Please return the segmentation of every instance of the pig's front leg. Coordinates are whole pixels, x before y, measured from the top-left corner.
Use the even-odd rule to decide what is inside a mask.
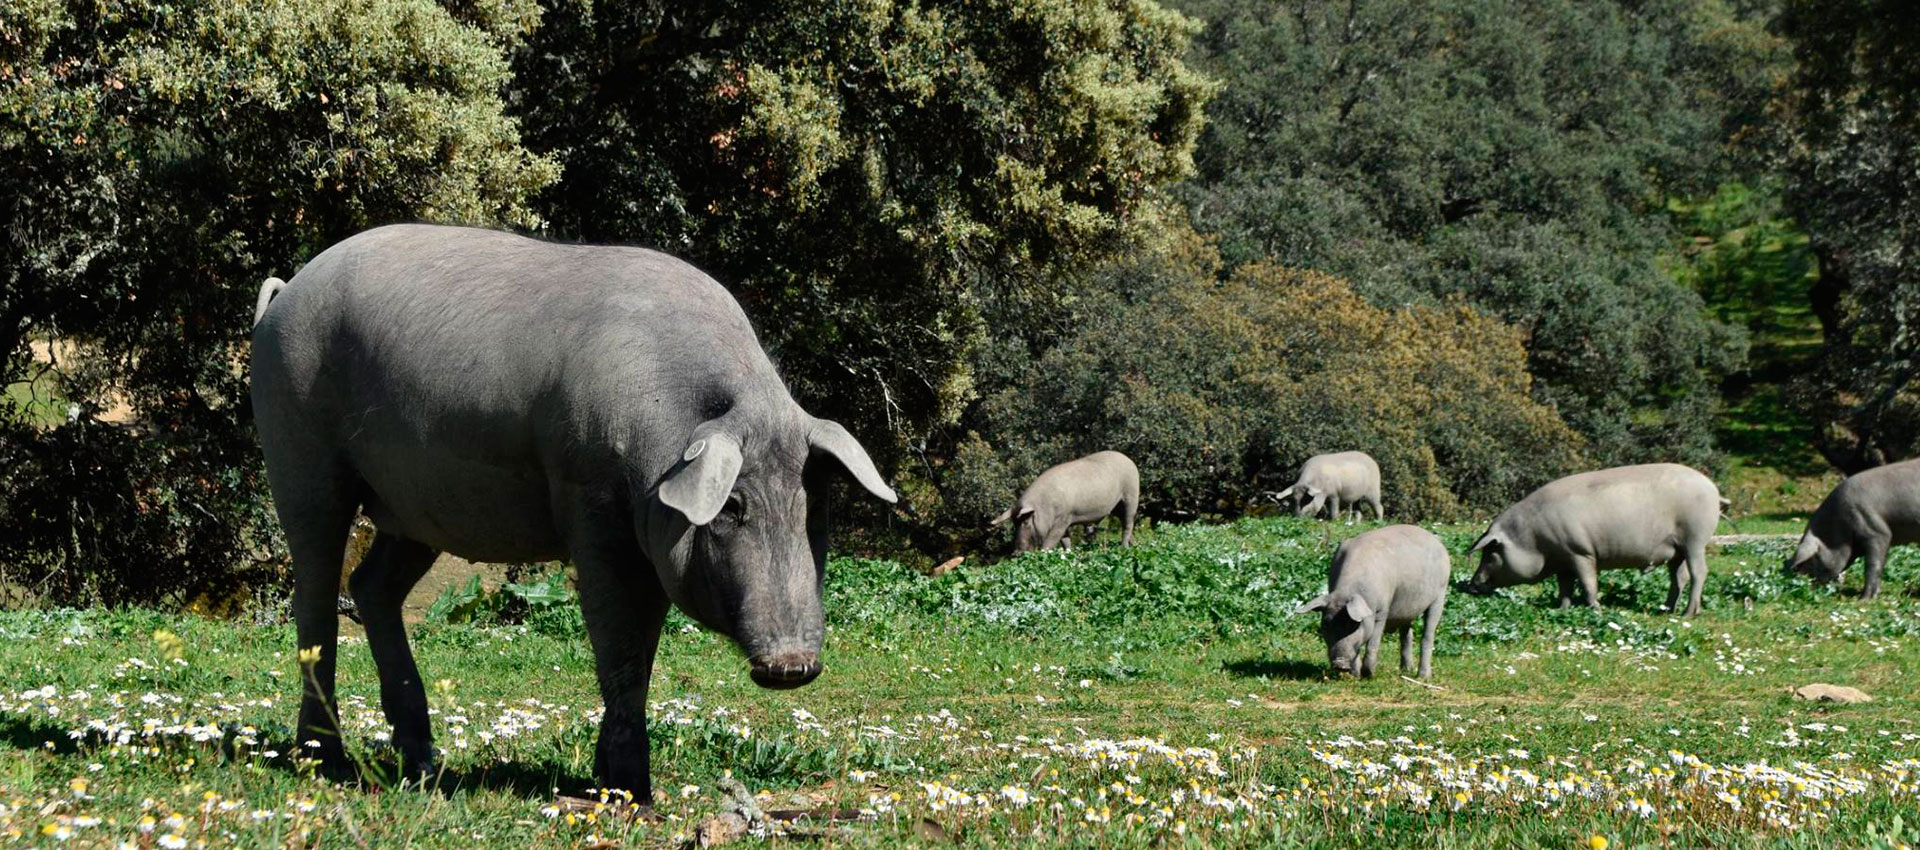
[[[1595,611],[1601,610],[1597,575],[1598,571],[1596,562],[1589,558],[1576,558],[1572,563],[1571,568],[1579,582],[1586,599],[1586,603],[1589,608]]]
[[[1384,628],[1384,614],[1376,614],[1375,618],[1368,626],[1369,630],[1361,674],[1362,678],[1372,678],[1380,652]]]
[[[1563,571],[1555,574],[1558,598],[1556,605],[1556,609],[1565,609],[1571,607],[1575,585],[1575,578]]]

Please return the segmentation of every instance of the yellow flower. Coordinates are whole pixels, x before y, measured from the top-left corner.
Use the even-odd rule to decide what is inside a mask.
[[[298,651],[297,659],[300,664],[304,666],[308,666],[316,663],[321,659],[321,646],[317,646],[302,648]]]
[[[1604,836],[1596,834],[1589,837],[1586,843],[1591,850],[1605,850],[1609,845],[1608,839]]]
[[[159,629],[152,632],[152,639],[165,657],[171,660],[176,660],[183,657],[184,641],[174,633],[165,629]]]

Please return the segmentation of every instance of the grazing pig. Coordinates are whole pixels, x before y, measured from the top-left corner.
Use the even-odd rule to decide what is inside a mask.
[[[1123,520],[1123,545],[1131,545],[1135,518],[1139,500],[1139,476],[1135,464],[1123,454],[1113,451],[1103,451],[1051,467],[1040,474],[1020,496],[1015,506],[992,520],[994,526],[1011,521],[1017,525],[1015,552],[1050,549],[1064,541],[1071,548],[1068,532],[1073,524],[1096,523],[1119,510]]]
[[[1820,581],[1838,581],[1856,556],[1865,560],[1862,600],[1875,599],[1881,588],[1883,570],[1890,546],[1920,542],[1920,458],[1865,470],[1842,481],[1814,512],[1794,554],[1786,561],[1786,570],[1809,575]]]
[[[1570,606],[1576,581],[1591,608],[1600,609],[1596,570],[1668,564],[1671,584],[1664,611],[1676,609],[1684,579],[1692,582],[1685,615],[1698,615],[1706,572],[1705,547],[1716,527],[1724,500],[1711,480],[1691,468],[1674,464],[1649,464],[1606,469],[1567,476],[1544,485],[1500,514],[1471,550],[1481,552],[1481,563],[1466,590],[1484,594],[1497,587],[1539,581],[1551,574],[1558,582],[1560,608]]]
[[[339,564],[357,509],[374,521],[377,536],[347,584],[362,617],[394,743],[411,771],[428,770],[433,755],[425,694],[401,621],[401,602],[442,551],[489,562],[573,561],[605,708],[594,766],[603,784],[651,800],[645,708],[662,622],[670,603],[740,645],[755,683],[771,688],[798,687],[819,675],[829,478],[842,471],[883,501],[896,498],[859,443],[840,425],[808,415],[790,396],[737,302],[713,280],[680,260],[644,249],[560,244],[479,229],[401,224],[365,231],[316,255],[274,298],[275,280],[263,287],[251,358],[252,402],[276,507],[294,561],[293,611],[301,649],[316,648],[295,735],[324,761],[337,766],[344,753],[333,715]]]
[[[1375,460],[1363,452],[1349,451],[1315,456],[1303,463],[1297,482],[1284,490],[1269,494],[1275,501],[1283,503],[1291,497],[1296,503],[1296,516],[1316,515],[1324,505],[1330,504],[1332,520],[1339,520],[1345,508],[1352,508],[1355,515],[1360,513],[1358,504],[1364,501],[1372,506],[1377,522],[1383,519],[1379,466]]]
[[[1329,567],[1328,592],[1302,605],[1294,612],[1322,611],[1322,632],[1332,670],[1372,677],[1384,631],[1398,629],[1403,672],[1413,668],[1412,623],[1424,617],[1417,676],[1429,679],[1436,631],[1444,611],[1451,570],[1450,556],[1439,537],[1414,525],[1393,525],[1363,533],[1340,544]]]

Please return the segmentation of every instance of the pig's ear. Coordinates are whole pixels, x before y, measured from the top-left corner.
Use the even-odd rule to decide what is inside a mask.
[[[712,432],[690,444],[683,454],[681,461],[659,484],[658,495],[662,503],[679,511],[695,526],[706,526],[721,510],[732,490],[742,463],[741,449],[737,440],[726,433]]]
[[[1504,543],[1490,530],[1479,539],[1470,550],[1470,552],[1476,552],[1490,548],[1497,548]]]
[[[1027,507],[1017,506],[1008,510],[991,521],[990,525],[999,525],[1011,521],[1017,525],[1035,512],[1033,507]]]
[[[1375,612],[1364,598],[1356,596],[1347,604],[1345,610],[1348,616],[1356,622],[1365,622],[1373,616]]]
[[[1302,604],[1292,612],[1295,615],[1307,613],[1312,611],[1325,609],[1329,603],[1329,599],[1328,595],[1324,594]]]
[[[992,519],[989,524],[991,526],[997,526],[1007,522],[1011,519],[1014,509],[1011,508]]]
[[[814,419],[812,429],[807,438],[814,455],[825,454],[835,458],[862,487],[875,496],[888,503],[897,503],[897,494],[885,481],[862,446],[843,426],[830,420]]]

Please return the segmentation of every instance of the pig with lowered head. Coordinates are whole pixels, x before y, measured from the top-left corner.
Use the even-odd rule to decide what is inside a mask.
[[[1295,613],[1322,612],[1321,634],[1327,646],[1330,667],[1337,672],[1356,673],[1367,679],[1373,675],[1384,631],[1391,629],[1399,633],[1402,671],[1413,669],[1412,624],[1424,618],[1417,673],[1421,679],[1430,678],[1435,635],[1444,611],[1451,572],[1451,558],[1440,538],[1428,531],[1413,525],[1393,525],[1363,533],[1340,544],[1329,567],[1328,592],[1296,608]]]
[[[1599,610],[1597,569],[1645,567],[1665,563],[1670,569],[1670,585],[1665,610],[1675,610],[1684,582],[1691,580],[1685,616],[1698,615],[1706,573],[1705,548],[1717,525],[1724,502],[1712,480],[1689,467],[1665,463],[1619,467],[1571,475],[1544,485],[1500,514],[1471,550],[1481,553],[1481,563],[1466,589],[1474,593],[1490,593],[1494,588],[1555,578],[1558,584],[1560,608],[1570,606],[1576,582],[1591,608]]]
[[[1785,565],[1786,571],[1803,573],[1823,582],[1838,581],[1855,558],[1864,559],[1863,601],[1877,597],[1888,552],[1892,546],[1920,542],[1920,459],[1913,459],[1862,471],[1842,481],[1816,509],[1796,549]]]
[[[1336,521],[1341,518],[1344,508],[1351,508],[1357,516],[1360,502],[1371,504],[1377,522],[1383,519],[1381,496],[1381,477],[1377,462],[1364,452],[1349,451],[1312,456],[1303,464],[1297,482],[1281,491],[1267,495],[1283,505],[1289,499],[1294,500],[1296,516],[1317,515],[1324,505],[1330,507],[1331,517]]]
[[[798,687],[819,675],[829,482],[843,473],[883,501],[896,498],[858,442],[839,424],[809,416],[790,396],[737,302],[711,278],[673,257],[637,248],[556,244],[496,231],[400,224],[362,232],[318,254],[290,282],[267,281],[258,300],[251,361],[251,396],[275,505],[294,562],[293,610],[300,648],[317,648],[299,711],[297,739],[323,761],[338,766],[344,753],[333,713],[339,567],[356,510],[371,518],[378,533],[348,583],[364,624],[393,741],[411,771],[428,770],[433,755],[424,690],[401,621],[401,602],[441,552],[491,562],[573,561],[605,708],[594,764],[602,784],[651,800],[645,711],[651,670],[669,603],[740,645],[755,683],[771,688]]]
[[[991,521],[992,526],[1012,521],[1016,528],[1015,552],[1050,549],[1064,542],[1071,549],[1070,528],[1074,524],[1097,523],[1117,511],[1123,519],[1123,545],[1130,545],[1139,501],[1139,473],[1130,458],[1116,451],[1102,451],[1048,468],[1023,491],[1014,506]]]

